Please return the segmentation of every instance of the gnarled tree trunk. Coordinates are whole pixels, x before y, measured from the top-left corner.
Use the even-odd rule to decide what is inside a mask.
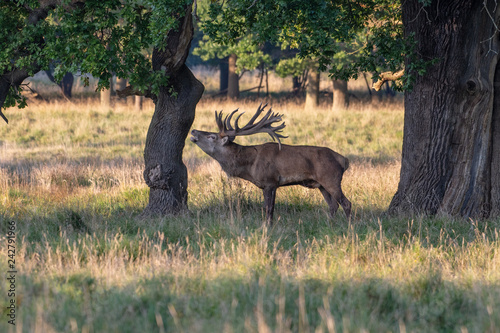
[[[500,17],[500,7],[493,1],[488,1],[485,8],[482,1],[451,0],[432,1],[430,6],[423,8],[420,0],[403,1],[403,21],[406,36],[413,34],[417,43],[416,52],[426,60],[437,59],[437,63],[429,68],[425,75],[417,77],[413,90],[405,93],[405,118],[401,173],[399,187],[390,205],[390,211],[397,211],[432,214],[439,213],[475,218],[482,218],[499,214],[500,198],[500,90],[500,78],[498,66],[499,36],[496,25]]]
[[[182,160],[182,154],[186,138],[195,117],[195,108],[205,88],[184,64],[175,76],[171,76],[170,82],[177,95],[172,97],[167,87],[163,87],[159,93],[155,106],[155,111],[148,131],[144,155],[145,163],[144,179],[150,188],[149,203],[144,214],[149,215],[158,215],[175,214],[187,208],[187,170]]]
[[[169,79],[168,86],[162,87],[154,100],[155,104],[155,111],[148,131],[144,156],[145,163],[144,178],[150,188],[149,203],[143,212],[143,216],[154,216],[179,213],[187,208],[187,170],[182,160],[182,154],[186,138],[195,116],[195,108],[203,93],[205,87],[194,76],[185,63],[193,34],[191,6],[187,6],[185,16],[179,19],[179,30],[170,31],[167,37],[165,50],[154,49],[152,60],[154,70],[164,70]]]

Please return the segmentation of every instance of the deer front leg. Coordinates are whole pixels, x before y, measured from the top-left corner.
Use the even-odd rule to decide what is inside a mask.
[[[266,222],[271,225],[272,223],[274,208],[276,192],[277,187],[267,187],[263,189],[264,200],[265,204],[266,216]]]

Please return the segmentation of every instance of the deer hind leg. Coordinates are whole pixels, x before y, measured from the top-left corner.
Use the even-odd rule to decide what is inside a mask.
[[[339,204],[341,205],[343,209],[347,219],[349,219],[351,212],[351,203],[345,196],[342,191],[340,187],[331,187],[327,189],[321,185],[320,190],[329,206],[330,210],[330,214],[333,218],[338,208]]]
[[[345,196],[341,191],[341,198],[340,205],[341,205],[343,209],[347,219],[349,219],[351,214],[351,203]]]
[[[320,188],[319,188],[323,196],[329,207],[331,217],[333,218],[337,210],[339,205],[337,200],[335,200],[332,196],[325,188],[321,186]]]

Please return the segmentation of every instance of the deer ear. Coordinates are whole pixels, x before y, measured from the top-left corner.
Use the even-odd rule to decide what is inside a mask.
[[[227,136],[225,136],[221,138],[222,145],[226,145],[228,143],[229,139],[229,137]]]

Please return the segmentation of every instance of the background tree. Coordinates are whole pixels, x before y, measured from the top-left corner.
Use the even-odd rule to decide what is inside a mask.
[[[309,72],[309,68],[311,64],[311,61],[307,59],[301,58],[297,56],[298,51],[294,50],[287,50],[284,56],[279,58],[275,67],[275,71],[277,75],[283,78],[288,76],[292,76],[292,92],[294,96],[300,96],[305,88],[306,87],[307,79]],[[287,57],[287,53],[291,55]]]
[[[247,71],[256,69],[263,64],[269,64],[271,61],[271,57],[263,52],[261,45],[254,42],[252,34],[247,34],[230,45],[225,45],[214,42],[208,35],[204,35],[198,46],[193,50],[193,54],[200,56],[205,61],[212,59],[219,59],[223,60],[228,59],[228,85],[227,92],[228,98],[234,99],[239,97],[239,78]]]
[[[5,108],[13,105],[24,106],[25,101],[20,94],[23,80],[41,70],[48,69],[52,59],[59,59],[53,74],[58,82],[66,72],[82,72],[87,84],[89,74],[100,79],[98,89],[108,88],[113,74],[129,79],[130,85],[122,92],[122,96],[136,94],[152,98],[155,104],[155,111],[148,132],[144,154],[145,160],[144,178],[150,189],[149,203],[144,212],[145,215],[176,213],[185,209],[187,200],[187,170],[182,161],[182,152],[186,138],[194,117],[195,107],[203,92],[204,88],[185,65],[193,33],[191,2],[176,0],[167,1],[153,0],[130,1],[108,0],[40,0],[20,0],[16,1],[1,1],[0,6],[0,23],[2,27],[0,41],[3,47],[0,51],[0,106]],[[6,115],[0,114],[7,121]]]
[[[319,104],[320,86],[320,81],[321,73],[316,63],[312,63],[308,70],[307,80],[306,87],[306,97],[304,107],[306,109],[312,109],[316,108]]]

